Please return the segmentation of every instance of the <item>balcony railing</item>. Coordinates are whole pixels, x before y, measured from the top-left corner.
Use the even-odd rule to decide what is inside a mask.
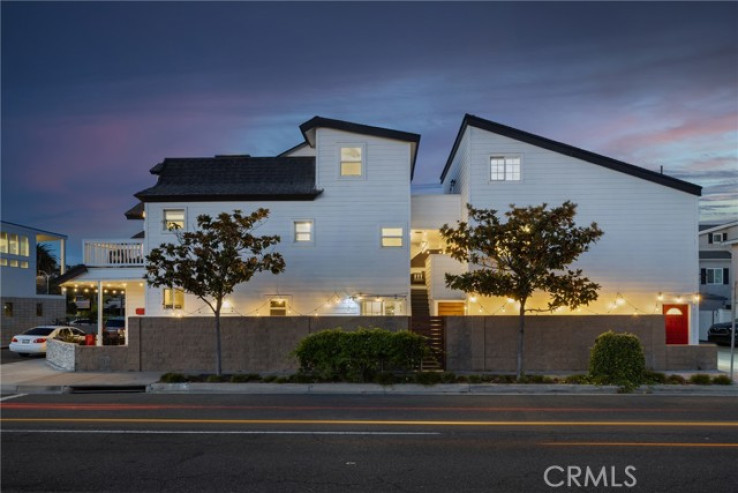
[[[110,240],[89,240],[83,240],[84,262],[85,265],[95,267],[139,267],[144,265],[144,257],[143,240],[132,239]]]

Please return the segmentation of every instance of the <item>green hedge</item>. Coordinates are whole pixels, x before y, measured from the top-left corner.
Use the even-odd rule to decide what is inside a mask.
[[[428,351],[424,337],[408,331],[391,332],[383,329],[369,329],[361,328],[350,333],[338,328],[321,331],[304,338],[293,352],[300,362],[300,372],[325,380],[360,382],[370,382],[380,373],[390,371],[399,372],[410,371],[418,367]]]
[[[598,336],[591,350],[589,369],[589,376],[595,382],[601,384],[610,384],[619,385],[623,391],[631,391],[644,383],[646,374],[643,348],[640,341],[636,335],[628,333],[616,333],[611,330]]]

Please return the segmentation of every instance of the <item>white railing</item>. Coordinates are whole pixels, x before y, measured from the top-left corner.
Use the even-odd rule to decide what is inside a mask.
[[[144,262],[144,257],[143,240],[133,239],[93,240],[87,239],[83,241],[84,264],[88,266],[99,267],[112,267],[143,266]]]

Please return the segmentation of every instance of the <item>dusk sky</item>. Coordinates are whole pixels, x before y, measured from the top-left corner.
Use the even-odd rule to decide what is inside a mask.
[[[298,125],[317,115],[422,134],[413,184],[437,184],[465,112],[654,170],[703,186],[702,221],[738,220],[738,2],[585,3],[417,2],[406,3],[106,2],[2,2],[2,215],[4,220],[70,235],[68,263],[81,263],[81,238],[128,238],[142,229],[139,221],[127,221],[122,214],[137,202],[133,194],[156,183],[149,169],[166,157],[212,156],[216,154],[275,155],[303,141]]]

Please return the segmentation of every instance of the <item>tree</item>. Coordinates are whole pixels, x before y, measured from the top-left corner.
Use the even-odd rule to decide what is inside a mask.
[[[39,295],[43,290],[43,294],[50,294],[50,286],[51,280],[56,278],[58,274],[58,266],[56,257],[53,255],[49,245],[37,242],[36,247],[37,284],[36,291]],[[39,284],[39,277],[43,277],[45,286],[42,288]]]
[[[513,203],[505,214],[506,220],[504,224],[497,216],[497,210],[475,209],[468,204],[469,223],[459,221],[456,229],[444,224],[440,232],[448,243],[450,254],[454,259],[469,263],[470,271],[457,275],[446,274],[446,285],[450,288],[481,295],[506,297],[519,302],[519,319],[517,369],[517,378],[523,375],[523,342],[525,323],[526,304],[533,293],[540,290],[549,293],[548,309],[552,311],[564,305],[574,309],[595,300],[600,286],[582,275],[581,269],[572,271],[566,267],[573,262],[604,234],[594,222],[588,227],[576,227],[574,221],[577,205],[567,201],[558,207],[547,209],[547,205],[516,208]]]
[[[153,249],[146,257],[146,273],[144,277],[150,286],[177,288],[194,295],[206,303],[215,315],[216,355],[216,370],[218,375],[222,374],[221,353],[220,315],[225,297],[233,292],[236,285],[249,281],[257,272],[266,271],[276,274],[284,271],[285,263],[281,254],[271,251],[270,247],[280,242],[280,236],[254,236],[251,231],[269,215],[269,210],[261,208],[248,215],[242,215],[241,210],[234,210],[232,214],[220,213],[215,220],[208,215],[197,216],[197,231],[177,233],[178,244],[167,243]]]

